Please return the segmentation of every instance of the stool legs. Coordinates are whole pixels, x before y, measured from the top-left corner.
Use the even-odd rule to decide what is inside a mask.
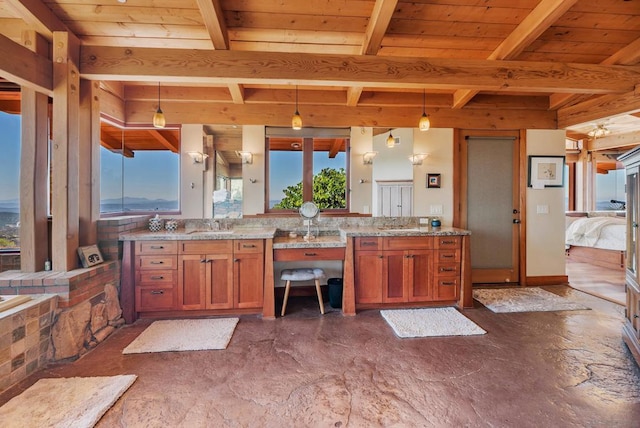
[[[292,281],[288,280],[286,282],[285,288],[285,292],[284,296],[282,309],[281,312],[281,316],[284,316],[289,295],[291,282]]]
[[[319,280],[317,279],[315,279],[315,284],[317,295],[321,313],[322,314],[324,315],[325,311],[324,310],[324,306]]]

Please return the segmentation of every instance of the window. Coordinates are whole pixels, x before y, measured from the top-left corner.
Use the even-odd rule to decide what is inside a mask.
[[[20,178],[21,128],[21,116],[17,114],[10,114],[0,111],[0,128],[2,132],[0,136],[0,178],[0,250],[19,250],[20,214]]]
[[[106,214],[113,213],[134,212],[179,213],[179,185],[180,181],[179,170],[179,130],[146,130],[140,129],[130,130],[102,124],[101,169],[101,213]],[[163,144],[153,137],[160,132],[163,138]],[[167,141],[173,144],[173,148],[167,149]]]
[[[296,137],[267,137],[268,151],[268,185],[267,210],[272,212],[283,210],[297,210],[304,201],[313,201],[323,210],[347,211],[348,205],[347,180],[348,172],[348,138],[340,137],[335,138],[317,137],[300,138]]]
[[[626,176],[624,168],[619,169],[616,161],[610,162],[597,162],[596,187],[596,210],[624,210],[626,202],[625,185]]]

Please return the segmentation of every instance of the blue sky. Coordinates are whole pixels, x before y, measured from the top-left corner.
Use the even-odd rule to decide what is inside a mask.
[[[20,153],[21,121],[21,116],[0,112],[0,200],[19,199],[19,175]]]

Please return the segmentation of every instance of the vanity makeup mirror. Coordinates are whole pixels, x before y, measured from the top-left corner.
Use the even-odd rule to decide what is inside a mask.
[[[304,223],[307,227],[307,232],[303,239],[306,241],[309,241],[315,239],[315,236],[311,234],[311,225],[313,220],[318,216],[319,212],[319,207],[314,203],[309,201],[305,202],[300,206],[299,211],[300,216],[304,219]]]

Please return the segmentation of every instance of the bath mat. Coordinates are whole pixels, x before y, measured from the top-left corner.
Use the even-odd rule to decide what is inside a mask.
[[[584,310],[589,308],[557,295],[537,287],[532,287],[528,288],[480,289],[473,291],[473,297],[494,313],[525,312],[551,311],[574,310]]]
[[[380,311],[381,315],[393,329],[397,336],[403,338],[445,336],[478,335],[484,334],[487,332],[472,321],[467,318],[454,308],[448,307],[442,308],[405,309],[399,310],[384,310]]]
[[[45,427],[70,428],[93,427],[107,411],[134,382],[138,376],[132,375],[118,375],[120,376],[97,377],[51,378],[41,379],[19,395],[13,398],[0,408],[0,419],[4,427],[19,428]]]
[[[130,344],[123,350],[123,354],[160,352],[226,349],[240,318],[219,318],[217,319],[199,319],[155,321]]]

